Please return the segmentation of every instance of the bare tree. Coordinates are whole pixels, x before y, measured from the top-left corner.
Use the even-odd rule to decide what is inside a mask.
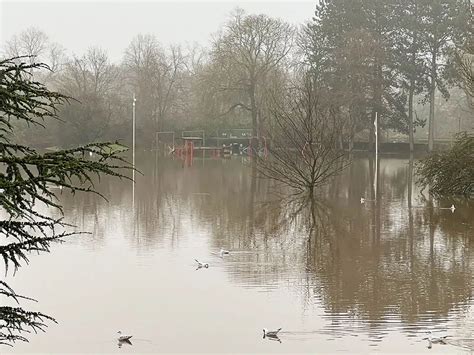
[[[30,27],[25,30],[13,36],[10,40],[6,42],[3,51],[5,56],[9,58],[17,58],[16,62],[27,60],[30,65],[35,62],[39,61],[43,62],[48,66],[50,70],[33,72],[33,68],[30,69],[36,80],[49,85],[53,84],[55,74],[58,73],[66,61],[65,50],[61,45],[55,42],[51,42],[46,34],[41,30],[35,27]]]
[[[238,9],[230,21],[226,23],[222,32],[214,41],[211,53],[211,59],[217,69],[221,71],[223,79],[214,89],[218,92],[230,93],[234,98],[240,98],[239,102],[235,100],[226,111],[229,112],[236,108],[244,109],[251,114],[253,137],[259,137],[261,133],[261,122],[259,114],[259,95],[263,90],[269,73],[281,65],[293,47],[294,27],[278,19],[274,19],[264,15],[245,15],[243,11]]]
[[[176,106],[179,101],[179,97],[182,75],[187,70],[186,63],[186,57],[179,46],[170,46],[168,50],[163,49],[158,42],[155,36],[151,35],[139,35],[133,39],[128,48],[125,55],[124,64],[128,71],[131,85],[137,93],[141,117],[145,124],[144,130],[149,132],[163,129],[164,124],[168,118],[170,112],[178,108]],[[144,138],[149,141],[155,135],[151,134]]]
[[[60,115],[71,129],[61,126],[64,143],[81,143],[94,141],[104,136],[114,114],[114,101],[118,87],[118,69],[110,63],[107,53],[102,48],[92,47],[81,57],[74,57],[66,64],[63,73],[57,78],[57,86],[66,94],[75,97],[78,101],[74,102],[62,109]]]
[[[299,193],[308,193],[313,196],[315,189],[327,183],[348,165],[347,156],[338,144],[339,130],[340,129],[334,108],[326,99],[326,95],[314,85],[314,79],[304,72],[300,85],[294,85],[286,91],[286,98],[283,103],[279,100],[275,100],[275,105],[272,110],[272,116],[276,127],[271,137],[270,154],[268,158],[259,157],[257,161],[258,170],[264,177],[272,179],[291,187]]]
[[[13,36],[10,40],[6,42],[5,48],[6,56],[10,57],[29,56],[29,64],[42,59],[41,56],[47,51],[48,37],[42,30],[35,27],[30,27],[18,34]]]

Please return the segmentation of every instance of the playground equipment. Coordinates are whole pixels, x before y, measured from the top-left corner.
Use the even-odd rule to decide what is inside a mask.
[[[250,129],[229,129],[216,132],[216,136],[208,138],[210,145],[206,147],[206,134],[204,130],[194,130],[182,131],[180,137],[173,131],[160,131],[155,133],[155,143],[156,149],[167,154],[172,154],[177,157],[187,160],[196,157],[229,158],[233,155],[248,155],[249,157],[258,156],[268,157],[268,149],[266,137],[253,137]]]
[[[174,152],[175,148],[175,132],[173,131],[161,131],[155,133],[155,146],[157,150],[162,151],[167,153],[171,153]]]

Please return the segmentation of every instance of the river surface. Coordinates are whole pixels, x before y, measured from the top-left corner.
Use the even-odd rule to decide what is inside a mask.
[[[361,156],[332,184],[324,189],[312,207],[279,198],[281,190],[271,182],[253,177],[251,164],[243,158],[194,160],[192,165],[177,160],[159,159],[152,153],[142,154],[136,161],[141,174],[136,177],[135,192],[130,181],[103,179],[99,188],[109,201],[94,195],[61,193],[60,197],[67,220],[89,234],[78,235],[54,246],[50,254],[32,255],[29,264],[6,279],[18,293],[36,298],[38,303],[23,301],[22,306],[31,310],[39,310],[56,318],[58,323],[51,323],[45,333],[29,335],[30,343],[18,343],[12,348],[3,348],[0,352],[85,353],[121,352],[140,353],[356,353],[379,352],[404,353],[468,353],[474,346],[473,268],[474,204],[461,200],[432,201],[413,182],[413,163],[405,158],[383,157],[375,179],[373,160]],[[429,330],[436,336],[449,335],[447,345],[434,344],[431,350],[424,338]],[[119,346],[116,340],[118,329],[133,335],[132,343]],[[263,328],[276,329],[282,327],[278,341],[263,337]],[[209,268],[197,269],[195,259],[209,263]],[[221,248],[231,250],[230,255],[219,256]],[[454,214],[447,208],[453,203],[457,206]]]

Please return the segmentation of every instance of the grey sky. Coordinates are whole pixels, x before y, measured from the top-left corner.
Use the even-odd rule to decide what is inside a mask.
[[[93,45],[101,46],[108,51],[113,61],[118,61],[132,38],[139,33],[154,33],[163,44],[176,43],[191,43],[196,42],[204,46],[208,45],[211,35],[216,32],[228,17],[231,11],[237,7],[243,8],[247,13],[264,13],[274,17],[278,17],[294,24],[300,24],[311,18],[317,1],[241,1],[176,1],[172,2],[158,1],[55,1],[51,2],[39,1],[8,1],[0,0],[0,15],[1,21],[0,46],[12,36],[30,26],[35,26],[46,32],[52,41],[59,42],[70,52],[80,54]]]

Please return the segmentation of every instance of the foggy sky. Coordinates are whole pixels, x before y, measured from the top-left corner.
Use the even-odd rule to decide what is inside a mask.
[[[156,1],[133,2],[129,1],[49,1],[8,1],[0,0],[0,46],[13,35],[31,26],[35,26],[46,32],[52,41],[61,43],[70,54],[82,54],[91,46],[97,45],[107,50],[112,61],[120,61],[125,49],[135,35],[139,33],[154,33],[160,42],[166,45],[172,43],[191,44],[195,42],[204,46],[208,45],[212,34],[216,32],[236,7],[242,8],[248,13],[264,13],[270,16],[280,18],[294,24],[301,24],[310,19],[314,12],[316,0],[310,1],[277,2],[273,1],[215,1],[211,2],[191,1],[176,1],[172,2]]]

